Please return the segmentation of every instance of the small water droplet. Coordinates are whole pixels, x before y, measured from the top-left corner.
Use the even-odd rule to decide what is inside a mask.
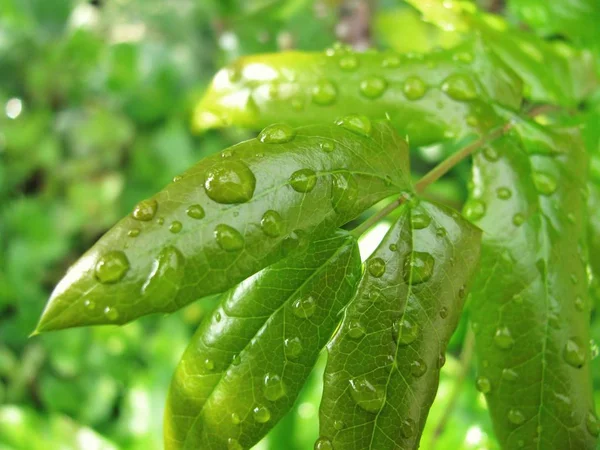
[[[369,259],[368,264],[368,270],[370,274],[374,277],[379,278],[384,274],[386,269],[386,265],[385,261],[381,258],[380,257]]]
[[[213,360],[211,359],[206,359],[204,362],[204,366],[206,370],[211,371],[214,369],[215,365]]]
[[[370,120],[365,116],[356,114],[352,114],[339,119],[335,123],[340,126],[351,131],[363,136],[368,137],[370,136],[372,129],[372,125]]]
[[[438,357],[438,362],[437,366],[439,370],[440,369],[444,366],[446,361],[446,357],[445,353],[440,353],[440,355]]]
[[[382,390],[374,386],[364,377],[361,377],[349,380],[350,386],[350,393],[356,404],[367,412],[376,413],[383,407],[385,400],[385,396]]]
[[[227,444],[228,446],[228,450],[243,450],[243,448],[239,442],[236,439],[232,438],[228,438]]]
[[[328,141],[327,141],[320,143],[320,148],[324,151],[328,153],[332,152],[333,151],[335,147],[333,143]]]
[[[513,217],[512,221],[515,226],[520,226],[525,222],[525,218],[523,214],[519,213],[516,213]]]
[[[121,251],[111,251],[101,256],[96,263],[95,268],[95,276],[102,284],[109,284],[119,282],[125,275],[130,267],[129,262],[125,254]]]
[[[178,249],[172,246],[168,246],[163,248],[153,263],[151,271],[141,289],[141,294],[149,297],[154,301],[163,301],[172,300],[175,296],[178,290],[184,275],[184,257]]]
[[[411,375],[416,378],[418,378],[422,376],[426,373],[427,369],[427,366],[424,360],[417,358],[411,362],[410,369],[411,367]]]
[[[234,425],[238,425],[241,423],[241,419],[239,415],[236,413],[232,413],[231,416],[231,421]]]
[[[449,313],[447,307],[441,307],[439,313],[440,317],[443,319],[447,318]]]
[[[475,83],[471,77],[464,74],[452,74],[442,83],[442,91],[454,100],[463,101],[475,99],[477,95],[477,88]]]
[[[316,309],[316,302],[312,296],[297,298],[292,305],[292,309],[294,313],[297,317],[305,319],[311,317],[315,313]]]
[[[515,381],[519,378],[517,372],[512,369],[506,368],[502,370],[502,379],[506,381]]]
[[[429,226],[431,222],[431,216],[426,213],[422,211],[413,211],[411,215],[411,224],[414,229],[423,229]]]
[[[589,411],[586,418],[586,427],[588,431],[591,435],[596,437],[600,435],[600,422],[598,418],[594,413],[593,411]]]
[[[515,425],[520,425],[524,423],[525,421],[525,417],[521,411],[517,409],[510,409],[508,413],[508,421]]]
[[[447,234],[446,230],[444,228],[440,227],[436,229],[436,236],[439,238],[444,238]]]
[[[285,352],[287,359],[297,359],[302,352],[303,346],[299,338],[298,337],[294,338],[286,338],[284,342]]]
[[[359,61],[356,55],[352,54],[347,54],[349,55],[345,55],[340,58],[338,64],[341,69],[347,71],[352,71],[358,68],[359,64]]]
[[[557,187],[557,183],[555,178],[551,175],[544,172],[538,172],[533,172],[533,181],[536,189],[540,194],[548,196],[552,194],[556,191]]]
[[[372,289],[368,294],[368,298],[371,302],[376,303],[380,301],[383,297],[380,291],[375,289]]]
[[[353,339],[358,339],[362,338],[365,334],[366,332],[365,328],[362,324],[358,319],[351,319],[348,324],[347,331],[348,329],[348,335]]]
[[[483,149],[483,155],[486,160],[490,162],[494,162],[499,160],[499,155],[497,151],[494,147],[488,146]]]
[[[87,299],[84,302],[84,306],[87,310],[92,311],[95,309],[96,305],[96,304],[93,300]]]
[[[175,183],[179,182],[180,181],[183,179],[183,176],[179,175],[177,175],[173,177],[172,182]]]
[[[420,331],[420,327],[416,324],[414,324],[409,320],[407,318],[403,318],[393,324],[392,331],[393,337],[396,342],[400,345],[408,345],[415,341],[418,336]]]
[[[500,199],[505,200],[511,198],[512,194],[511,190],[509,188],[505,187],[501,187],[496,190],[497,197]]]
[[[373,75],[366,78],[361,81],[360,86],[360,90],[361,94],[370,99],[375,99],[381,96],[386,90],[388,85],[386,80],[382,77]]]
[[[484,394],[488,394],[491,390],[491,384],[490,380],[486,377],[482,376],[479,376],[476,381],[476,387],[478,391]]]
[[[175,234],[179,233],[182,229],[182,223],[178,221],[173,221],[169,227],[169,231],[174,234]]]
[[[309,242],[307,238],[306,233],[301,230],[293,230],[282,242],[282,250],[285,255],[288,255],[295,250],[299,250],[305,247]]]
[[[260,405],[257,405],[253,410],[253,415],[256,422],[261,423],[266,423],[270,420],[271,416],[271,414],[268,408],[264,406]]]
[[[415,433],[415,423],[412,419],[408,418],[402,421],[400,425],[400,431],[403,437],[407,439],[412,437]]]
[[[128,231],[128,236],[134,238],[140,235],[140,229],[136,228],[134,228]]]
[[[290,184],[294,190],[298,192],[305,193],[312,191],[316,184],[317,179],[315,171],[311,169],[306,168],[295,171],[291,176],[289,180]]]
[[[288,125],[284,124],[272,124],[262,130],[258,136],[258,140],[263,143],[268,144],[277,144],[286,143],[292,141],[296,135],[296,130]]]
[[[563,350],[563,356],[566,362],[570,365],[576,368],[581,368],[585,364],[586,358],[586,348],[577,337],[572,337],[574,338],[568,339]]]
[[[142,221],[149,221],[153,219],[156,213],[158,208],[158,204],[156,200],[152,199],[148,199],[140,202],[135,206],[132,215],[134,219]]]
[[[244,246],[244,239],[242,235],[236,229],[224,224],[220,224],[216,226],[214,233],[217,242],[220,247],[224,250],[229,252],[241,250]]]
[[[283,397],[286,393],[286,389],[283,381],[280,376],[273,374],[266,374],[264,378],[264,387],[263,392],[266,399],[273,402],[278,400]]]
[[[341,420],[335,420],[333,424],[334,428],[339,431],[343,429],[344,427],[345,426],[343,421]]]
[[[205,212],[202,206],[198,204],[194,204],[194,205],[189,206],[186,211],[186,213],[189,217],[197,220],[201,219],[205,217]]]
[[[104,310],[104,314],[108,320],[112,321],[116,321],[119,317],[119,314],[117,309],[113,307],[107,306]]]
[[[252,198],[256,184],[256,180],[252,171],[242,162],[225,160],[218,163],[211,168],[207,173],[206,180],[204,184],[208,197],[217,202],[223,204],[228,204],[243,203],[248,201]]]
[[[409,100],[417,100],[422,98],[426,94],[427,90],[427,86],[424,81],[420,77],[412,76],[407,78],[404,82],[402,87],[404,95]]]
[[[321,80],[313,87],[312,92],[312,101],[316,104],[322,106],[327,106],[332,104],[335,102],[337,95],[337,89],[333,83],[327,80]]]
[[[434,270],[435,261],[431,254],[424,252],[415,252],[411,253],[411,257],[407,257],[405,260],[403,269],[405,282],[415,285],[428,281],[433,274]]]
[[[239,354],[235,354],[232,358],[232,365],[237,366],[241,363],[241,358]]]
[[[158,225],[163,225],[164,223],[164,217],[159,217],[156,222],[157,222]]]
[[[585,309],[585,302],[582,297],[578,296],[575,300],[575,306],[578,311],[584,311]]]
[[[466,218],[472,221],[476,221],[480,219],[485,215],[486,209],[486,205],[481,200],[475,199],[469,199],[465,204],[463,208],[463,212]]]
[[[321,437],[315,442],[314,449],[315,450],[333,450],[334,448],[331,442],[328,438],[322,437]]]
[[[400,67],[401,63],[401,58],[397,55],[388,55],[383,59],[382,63],[382,67],[385,68],[396,68]]]
[[[494,342],[499,348],[504,349],[511,349],[514,344],[514,340],[511,334],[509,329],[506,327],[499,327],[496,331],[494,337]]]
[[[340,172],[332,175],[332,179],[331,200],[333,208],[337,213],[342,214],[346,212],[351,211],[358,197],[358,184],[353,175],[348,172]]]
[[[280,215],[276,211],[272,210],[267,210],[264,214],[261,220],[261,227],[264,233],[268,236],[273,237],[277,237],[281,235],[283,231],[283,220]]]
[[[390,244],[388,248],[389,248],[390,251],[394,252],[398,250],[398,248],[397,244]]]

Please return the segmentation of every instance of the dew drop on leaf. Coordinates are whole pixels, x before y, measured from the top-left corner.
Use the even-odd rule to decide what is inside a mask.
[[[381,258],[377,257],[369,260],[367,266],[368,264],[368,270],[370,274],[374,277],[379,278],[384,274],[386,269],[386,265],[385,261]]]
[[[228,251],[238,251],[244,247],[244,238],[236,229],[224,224],[220,224],[216,226],[214,233],[216,240],[218,244],[223,250]]]
[[[243,448],[239,442],[234,438],[228,438],[227,445],[227,449],[230,450],[243,450]]]
[[[382,63],[382,67],[385,68],[396,68],[400,67],[401,63],[401,58],[397,55],[388,55],[383,59]]]
[[[232,424],[237,425],[241,423],[241,419],[239,415],[236,413],[232,413],[231,416],[231,420]]]
[[[331,198],[333,209],[340,214],[350,210],[354,205],[358,197],[358,184],[353,175],[348,172],[343,172],[341,173],[336,173],[332,175],[332,181]]]
[[[494,342],[496,346],[502,349],[510,349],[514,344],[514,340],[509,329],[506,327],[499,327],[496,331],[494,337]]]
[[[243,162],[226,160],[220,162],[214,166],[208,171],[204,185],[209,198],[216,202],[223,204],[229,204],[244,203],[248,201],[252,198],[256,184],[256,180],[252,171]]]
[[[335,420],[333,424],[334,428],[339,431],[343,429],[344,427],[344,422],[341,420]]]
[[[578,296],[575,300],[575,306],[578,311],[584,311],[585,309],[585,302],[582,297]]]
[[[418,324],[414,324],[409,320],[407,318],[403,318],[393,324],[392,331],[393,336],[395,341],[400,345],[408,345],[415,341],[420,331]]]
[[[308,240],[306,236],[306,233],[301,230],[293,230],[282,242],[282,249],[284,254],[287,255],[294,251],[302,248],[308,244]]]
[[[133,218],[140,221],[149,221],[153,219],[156,213],[158,208],[158,204],[156,200],[152,199],[140,201],[134,208],[132,214]]]
[[[428,281],[433,274],[435,261],[432,255],[426,252],[418,252],[414,251],[411,256],[405,259],[403,270],[403,274],[405,282],[415,285]]]
[[[491,392],[491,384],[490,380],[486,377],[482,376],[479,376],[476,380],[476,387],[478,391],[484,394]]]
[[[331,442],[328,438],[321,437],[315,442],[314,449],[315,450],[333,450],[333,446]]]
[[[403,84],[402,89],[405,96],[408,100],[417,100],[422,98],[425,94],[427,90],[427,86],[424,81],[420,78],[415,76],[411,76],[406,79]]]
[[[350,386],[350,393],[356,404],[367,412],[376,413],[383,407],[385,400],[385,396],[382,390],[374,386],[364,377],[349,380]]]
[[[402,421],[400,425],[400,431],[403,437],[409,439],[407,438],[411,438],[414,435],[415,431],[415,423],[413,419],[407,418]]]
[[[512,369],[506,368],[502,370],[502,379],[506,381],[515,381],[519,378],[517,372]]]
[[[172,246],[165,246],[161,251],[153,263],[151,271],[141,289],[141,294],[149,296],[157,300],[169,300],[173,299],[180,286],[179,286],[184,274],[184,257],[178,249]]]
[[[206,370],[211,371],[214,369],[215,365],[213,360],[211,359],[206,359],[204,362],[204,366]]]
[[[138,228],[134,228],[128,231],[128,236],[134,238],[140,235],[140,229]]]
[[[411,224],[414,229],[423,229],[429,226],[431,222],[431,217],[424,212],[420,211],[414,211],[411,216]]]
[[[446,230],[444,228],[440,227],[436,229],[436,235],[438,238],[442,238],[446,236],[447,234]]]
[[[258,140],[263,143],[268,144],[279,144],[289,142],[293,140],[296,134],[296,130],[288,125],[284,124],[272,124],[261,131],[258,136]]]
[[[375,99],[379,97],[384,93],[387,88],[387,81],[383,78],[379,76],[371,76],[364,79],[360,82],[360,91],[362,95],[370,99]]]
[[[306,168],[296,171],[291,175],[289,180],[290,184],[294,190],[298,192],[305,193],[312,191],[316,184],[316,173],[311,169]]]
[[[448,316],[448,308],[446,307],[441,307],[439,313],[440,317],[443,319],[447,318]]]
[[[112,321],[116,321],[119,317],[119,314],[117,309],[113,307],[107,306],[104,310],[104,314],[108,320]]]
[[[353,339],[358,339],[362,338],[365,334],[366,332],[365,328],[362,324],[358,319],[351,319],[348,324],[347,331],[348,329],[348,335]]]
[[[277,237],[281,235],[283,231],[283,220],[280,215],[280,214],[273,210],[267,210],[263,215],[261,221],[261,228],[266,235],[272,237]]]
[[[600,422],[598,418],[594,413],[593,411],[589,411],[586,418],[586,427],[589,433],[594,436],[596,437],[600,435]]]
[[[169,231],[174,234],[175,234],[179,233],[182,229],[182,223],[178,221],[173,221],[169,227]]]
[[[454,100],[463,101],[475,99],[477,95],[477,89],[475,84],[471,77],[463,74],[455,74],[450,76],[442,83],[442,91]]]
[[[499,155],[497,151],[494,147],[488,146],[483,149],[483,155],[486,160],[490,162],[494,162],[498,160],[499,159]]]
[[[84,302],[84,306],[88,311],[92,311],[95,309],[96,305],[96,304],[93,300],[87,299]]]
[[[586,349],[584,345],[580,342],[579,338],[575,337],[567,340],[563,350],[563,356],[566,362],[570,365],[576,368],[580,368],[584,365],[586,358]]]
[[[512,221],[515,226],[520,226],[525,222],[525,218],[523,214],[519,213],[516,213],[513,217]]]
[[[367,117],[363,115],[351,114],[335,121],[336,125],[340,126],[351,131],[363,136],[368,137],[370,136],[372,129],[372,125],[370,121]]]
[[[552,194],[556,191],[557,187],[557,182],[555,178],[551,175],[544,172],[538,172],[533,173],[533,181],[536,189],[540,194],[548,196]]]
[[[286,389],[283,381],[280,376],[273,374],[266,374],[264,378],[264,385],[263,392],[266,399],[270,401],[276,401],[283,397],[286,393]]]
[[[486,205],[481,200],[475,199],[470,199],[464,204],[463,211],[466,218],[472,221],[476,221],[480,219],[485,215],[486,209]]]
[[[427,369],[427,366],[424,360],[418,358],[411,362],[410,367],[411,375],[416,378],[418,378],[422,376],[426,373]]]
[[[333,83],[327,80],[321,80],[312,88],[312,101],[316,104],[322,106],[327,106],[332,104],[335,102],[337,95],[337,89]]]
[[[194,205],[189,206],[186,211],[186,213],[190,218],[198,220],[204,218],[205,216],[205,212],[202,206],[198,204],[194,204]]]
[[[508,413],[508,418],[509,422],[515,425],[520,425],[525,422],[525,417],[521,411],[517,409],[510,409]]]
[[[295,337],[296,338],[286,338],[284,342],[285,354],[288,359],[297,359],[302,352],[303,346],[299,338]]]
[[[293,314],[302,319],[308,318],[312,316],[316,310],[316,302],[312,296],[297,298],[292,305]]]
[[[341,69],[347,71],[352,71],[358,68],[359,64],[358,58],[353,54],[349,54],[351,55],[345,55],[340,58],[338,64]]]
[[[326,141],[319,144],[321,149],[325,152],[328,153],[332,152],[334,149],[334,144],[328,141]]]
[[[111,251],[106,253],[99,258],[95,266],[95,276],[100,282],[106,284],[115,283],[122,279],[128,271],[130,266],[126,255],[121,251]]]
[[[510,198],[511,198],[512,194],[511,190],[509,188],[505,187],[501,187],[496,190],[496,193],[499,199],[506,200]]]
[[[261,423],[266,423],[270,420],[271,416],[271,414],[269,410],[266,406],[258,405],[253,410],[253,416],[256,422]]]

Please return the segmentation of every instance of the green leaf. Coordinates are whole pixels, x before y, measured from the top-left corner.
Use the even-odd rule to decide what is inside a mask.
[[[440,369],[444,362],[447,344],[458,322],[469,283],[478,266],[481,232],[450,208],[422,201],[419,206],[404,205],[398,219],[366,264],[366,269],[356,294],[346,310],[342,324],[328,347],[329,355],[324,378],[324,390],[320,413],[320,439],[337,449],[377,449],[416,448],[437,389]]]
[[[498,140],[474,158],[472,194],[466,208],[466,214],[484,230],[481,270],[473,289],[472,313],[479,367],[479,386],[486,395],[497,437],[503,448],[562,448],[593,449],[596,441],[591,424],[594,418],[590,370],[589,333],[590,306],[588,296],[585,256],[585,185],[587,174],[587,158],[576,129],[549,129],[513,116],[515,132]]]
[[[259,127],[280,119],[295,125],[319,122],[329,122],[331,117],[350,112],[359,112],[373,118],[390,118],[402,135],[409,134],[412,143],[419,145],[433,143],[450,136],[460,137],[487,129],[495,117],[488,103],[497,102],[511,108],[518,108],[521,103],[521,84],[519,79],[476,39],[452,50],[436,52],[424,56],[411,54],[404,55],[377,52],[355,53],[343,47],[336,47],[323,53],[290,52],[244,57],[217,73],[209,89],[194,111],[193,126],[198,131],[235,124],[246,127]]]
[[[170,449],[234,449],[249,448],[264,436],[291,407],[324,346],[337,326],[340,312],[354,293],[361,271],[360,257],[355,239],[345,232],[340,231],[332,236],[315,242],[302,254],[292,256],[258,273],[227,293],[216,310],[199,328],[178,367],[170,389],[165,420],[165,448]]]
[[[54,291],[38,326],[38,331],[105,323],[122,324],[144,315],[159,312],[172,312],[198,298],[224,291],[312,240],[327,235],[378,201],[390,195],[410,188],[408,177],[408,147],[387,122],[371,122],[363,116],[350,116],[339,121],[340,126],[312,126],[295,130],[285,125],[274,125],[264,130],[258,138],[242,143],[200,162],[152,198],[139,203],[131,214],[120,221],[72,266]]]

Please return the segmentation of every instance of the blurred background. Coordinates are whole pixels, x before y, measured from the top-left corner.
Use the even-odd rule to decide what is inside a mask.
[[[403,51],[403,43],[411,39],[411,47],[430,51],[430,40],[415,23],[419,16],[399,0],[359,1],[307,0],[0,0],[0,450],[75,449],[162,449],[162,410],[172,373],[194,329],[215,302],[198,302],[171,316],[148,317],[123,327],[99,327],[61,331],[29,339],[51,290],[70,264],[140,199],[148,197],[201,158],[255,134],[239,130],[215,131],[198,137],[191,132],[190,117],[194,106],[218,68],[242,55],[288,49],[321,50],[340,39],[360,50],[372,46]],[[460,350],[468,337],[466,315],[451,343],[438,394],[421,444],[423,449],[496,449],[482,395],[476,391],[474,370],[462,371],[460,361],[471,357]],[[311,449],[316,437],[322,360],[293,410],[256,448],[265,449]],[[440,184],[447,201],[460,205],[464,198],[468,166]],[[382,223],[361,242],[363,252],[368,253],[387,229]],[[478,1],[480,6],[491,11],[503,11],[504,1]],[[417,168],[431,163],[426,152],[415,156]]]

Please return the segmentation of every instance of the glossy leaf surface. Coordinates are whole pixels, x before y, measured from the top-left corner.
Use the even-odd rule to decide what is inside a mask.
[[[171,386],[165,420],[165,444],[167,449],[229,449],[250,448],[290,409],[317,359],[320,351],[329,339],[339,321],[339,313],[353,295],[360,276],[360,257],[355,239],[345,232],[338,232],[332,236],[315,242],[302,254],[292,256],[258,273],[224,295],[219,307],[199,328],[178,367]]]
[[[261,269],[277,261],[310,241],[328,234],[386,196],[409,188],[407,146],[387,122],[371,122],[362,116],[352,116],[339,121],[340,126],[311,126],[296,130],[284,125],[275,125],[264,130],[258,138],[242,143],[200,162],[152,198],[139,203],[131,215],[124,218],[107,233],[71,268],[55,290],[40,321],[38,331],[105,323],[121,324],[150,313],[174,311],[198,298],[224,291]]]
[[[473,321],[479,365],[478,385],[486,395],[498,439],[504,448],[540,449],[544,448],[595,449],[596,435],[590,423],[595,419],[590,372],[589,333],[589,306],[585,254],[585,182],[587,171],[587,158],[575,129],[546,129],[536,124],[513,117],[516,132],[502,138],[474,157],[472,194],[465,208],[466,215],[484,230],[481,270],[473,289]]]
[[[356,294],[345,311],[343,322],[328,346],[328,356],[320,414],[320,439],[336,449],[404,449],[417,448],[427,415],[437,390],[440,368],[443,364],[447,344],[458,322],[469,283],[476,272],[479,256],[481,232],[449,208],[423,201],[418,206],[404,205],[400,216],[379,246],[366,262],[366,269]]]

